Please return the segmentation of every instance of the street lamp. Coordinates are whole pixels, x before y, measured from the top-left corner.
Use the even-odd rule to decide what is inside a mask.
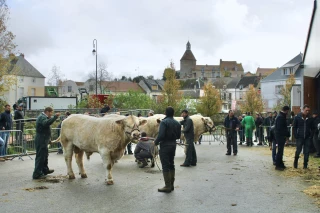
[[[95,89],[96,93],[96,99],[97,97],[97,54],[98,56],[97,47],[97,41],[95,38],[93,41],[93,48],[94,48],[92,52],[94,56],[95,54],[96,56],[96,83],[95,81],[96,85],[96,91]]]

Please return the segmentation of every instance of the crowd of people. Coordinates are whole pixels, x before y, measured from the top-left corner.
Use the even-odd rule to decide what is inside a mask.
[[[268,141],[272,154],[272,160],[276,170],[283,171],[286,167],[283,160],[283,154],[285,145],[290,137],[296,141],[296,149],[293,167],[298,169],[298,162],[300,155],[303,149],[303,168],[308,169],[309,154],[313,146],[316,151],[315,157],[320,157],[320,136],[319,132],[320,124],[320,117],[317,111],[314,111],[312,116],[310,116],[310,106],[304,105],[302,111],[295,116],[292,112],[288,119],[288,115],[290,108],[285,105],[280,112],[268,113],[268,116],[264,118],[257,112],[254,119],[249,111],[244,115],[236,117],[231,109],[224,120],[227,142],[227,151],[226,155],[238,155],[238,148],[237,137],[239,134],[240,145],[245,144],[248,146],[253,146],[253,142],[257,142],[257,145],[262,145]],[[160,122],[158,138],[151,138],[147,136],[145,132],[142,132],[140,140],[132,153],[130,142],[127,147],[128,154],[133,154],[137,161],[141,163],[140,168],[147,166],[150,158],[152,162],[150,167],[154,167],[154,158],[158,151],[157,146],[159,145],[160,149],[159,153],[165,185],[164,187],[158,189],[159,192],[170,192],[174,190],[175,172],[175,167],[174,160],[176,148],[176,141],[183,133],[186,140],[186,157],[184,161],[180,166],[184,167],[197,166],[197,157],[194,142],[194,127],[192,119],[190,119],[188,110],[183,110],[181,113],[183,120],[179,122],[174,119],[174,109],[171,107],[167,107],[165,113],[166,117]],[[47,174],[53,173],[55,171],[48,168],[48,145],[51,135],[50,125],[60,116],[60,113],[53,114],[53,109],[48,107],[37,117],[36,124],[36,132],[35,141],[36,153],[35,166],[32,178],[37,179],[45,178]],[[5,105],[5,110],[0,116],[0,130],[11,130],[13,125],[10,105]],[[6,154],[9,132],[2,131],[0,135],[0,156],[5,156]],[[23,105],[18,105],[14,112],[14,120],[24,119],[22,111]],[[106,105],[101,111],[101,113],[106,113],[111,109]],[[17,129],[23,131],[23,125],[17,121]],[[147,116],[153,116],[154,112],[150,110]],[[66,118],[71,114],[67,111],[64,118]],[[256,139],[253,141],[254,134]]]

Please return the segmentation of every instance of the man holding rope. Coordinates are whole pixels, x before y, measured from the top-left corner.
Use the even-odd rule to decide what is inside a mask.
[[[166,108],[165,115],[167,116],[160,122],[159,132],[158,136],[155,141],[155,145],[160,145],[160,149],[159,153],[162,166],[163,174],[165,185],[163,188],[159,188],[157,192],[164,192],[168,193],[174,190],[175,173],[175,169],[174,160],[176,148],[176,139],[180,139],[181,133],[181,126],[178,121],[174,120],[173,115],[174,117],[174,109],[170,106]]]

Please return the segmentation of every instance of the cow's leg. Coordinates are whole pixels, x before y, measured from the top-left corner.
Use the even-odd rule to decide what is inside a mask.
[[[63,144],[64,150],[64,154],[63,152],[65,159],[65,160],[67,167],[69,179],[75,179],[75,177],[74,173],[72,169],[72,163],[73,149],[73,145],[72,143],[68,143],[64,142]]]
[[[83,163],[83,159],[84,151],[81,150],[80,149],[76,155],[75,154],[76,158],[76,162],[78,166],[80,175],[81,175],[81,178],[87,178],[87,175],[84,168]]]
[[[106,181],[107,185],[112,185],[114,184],[112,176],[112,168],[114,164],[114,160],[111,159],[110,152],[106,151],[102,151],[102,153],[100,150],[100,154],[103,161],[103,163],[107,171],[106,172]]]

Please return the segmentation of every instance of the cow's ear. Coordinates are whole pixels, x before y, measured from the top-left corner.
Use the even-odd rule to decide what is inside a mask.
[[[204,118],[203,117],[201,118],[204,123],[206,122]]]
[[[145,119],[139,121],[139,126],[142,126],[146,124],[147,122],[147,120]]]
[[[160,124],[161,122],[161,120],[159,119],[157,119],[157,123]]]
[[[125,120],[126,119],[122,119],[115,121],[115,122],[120,125],[123,124],[124,124]]]

